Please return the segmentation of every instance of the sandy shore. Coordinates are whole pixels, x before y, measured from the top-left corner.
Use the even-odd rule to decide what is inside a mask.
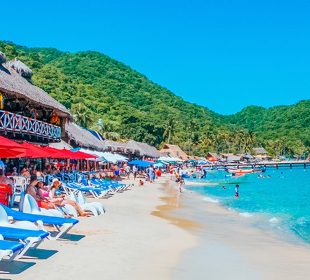
[[[174,272],[174,279],[181,280],[193,279],[197,280],[204,279],[218,279],[243,280],[247,279],[276,280],[274,279],[301,280],[310,279],[310,246],[300,241],[289,241],[282,235],[276,235],[275,231],[264,229],[260,229],[256,224],[255,218],[229,211],[211,200],[207,201],[203,200],[201,196],[187,191],[181,195],[179,200],[182,205],[176,213],[181,216],[200,224],[201,228],[194,234],[199,237],[199,246],[189,250],[184,254],[178,270]]]
[[[56,241],[46,240],[38,249],[31,252],[31,256],[14,263],[0,263],[0,270],[11,274],[0,273],[0,279],[38,279],[42,280],[57,279],[135,279],[159,279],[163,280],[171,278],[180,259],[181,253],[195,244],[196,240],[193,235],[180,228],[173,225],[167,220],[159,218],[152,214],[158,206],[165,203],[159,199],[163,194],[160,186],[167,180],[163,178],[153,185],[147,184],[142,187],[135,187],[131,190],[119,193],[108,199],[101,199],[107,209],[107,213],[99,217],[81,218],[79,223],[64,240]]]
[[[65,239],[58,241],[45,241],[38,250],[33,250],[27,259],[12,263],[0,263],[0,270],[10,272],[9,274],[0,274],[0,279],[15,279],[32,280],[39,275],[41,280],[58,279],[146,279],[175,280],[225,279],[236,280],[250,279],[273,280],[310,279],[310,246],[300,242],[293,243],[279,237],[272,231],[263,230],[256,227],[253,219],[230,211],[211,201],[204,201],[201,196],[189,191],[180,194],[176,189],[176,184],[167,178],[162,178],[155,184],[147,184],[143,187],[134,187],[132,190],[117,194],[111,198],[101,200],[109,211],[101,217],[82,218],[77,226]]]

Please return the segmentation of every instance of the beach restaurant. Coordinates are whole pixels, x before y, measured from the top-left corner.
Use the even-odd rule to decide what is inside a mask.
[[[42,143],[59,142],[64,135],[66,122],[73,119],[68,109],[53,98],[43,90],[31,83],[32,70],[22,62],[16,59],[6,62],[4,55],[2,53],[0,61],[0,134],[8,136],[12,139],[25,140]]]

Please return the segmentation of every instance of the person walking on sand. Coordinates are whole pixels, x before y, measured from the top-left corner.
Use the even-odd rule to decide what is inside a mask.
[[[182,193],[182,189],[184,182],[184,180],[182,176],[179,176],[179,189],[180,193]]]
[[[131,169],[129,165],[128,164],[125,168],[125,172],[128,180],[130,177],[130,175]]]
[[[134,179],[135,180],[137,176],[138,169],[135,165],[132,167],[132,171]]]

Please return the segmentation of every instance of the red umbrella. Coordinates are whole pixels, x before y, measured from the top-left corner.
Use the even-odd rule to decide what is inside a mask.
[[[74,156],[76,157],[80,157],[78,158],[74,158],[77,159],[93,159],[97,158],[97,156],[83,152],[79,151],[75,152],[74,151]]]
[[[3,149],[12,148],[18,148],[25,149],[21,147],[21,145],[14,141],[9,139],[2,136],[0,136],[0,148],[5,148]]]
[[[96,158],[96,156],[89,154],[78,151],[79,152],[72,152],[72,151],[65,149],[61,149],[63,150],[59,150],[58,152],[51,155],[52,158],[57,158],[70,159],[74,159],[78,160],[79,159],[83,159]]]
[[[47,158],[51,156],[51,155],[49,152],[37,145],[36,145],[29,143],[25,142],[20,145],[25,148],[25,155],[22,157],[37,158]]]
[[[0,152],[0,158],[17,158],[24,157],[24,153],[23,151],[25,150],[19,149],[2,149],[1,147]]]
[[[57,149],[52,147],[46,146],[42,146],[42,149],[51,154],[51,155],[57,153],[61,151],[61,149]]]
[[[14,141],[9,139],[2,136],[0,136],[0,158],[17,158],[22,157],[26,149],[19,144]]]

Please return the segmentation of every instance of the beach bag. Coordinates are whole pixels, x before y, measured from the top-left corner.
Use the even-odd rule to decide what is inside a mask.
[[[13,193],[12,188],[11,186],[4,184],[0,184],[0,203],[6,206],[10,205],[9,204],[10,199]]]

